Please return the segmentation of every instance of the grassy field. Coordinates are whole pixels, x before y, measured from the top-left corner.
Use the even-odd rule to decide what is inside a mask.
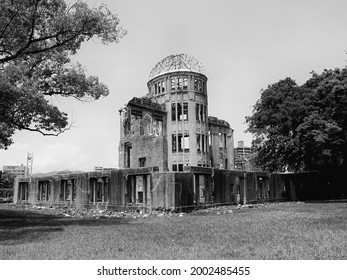
[[[250,208],[223,207],[185,214],[181,217],[177,215],[151,216],[143,218],[106,218],[100,219],[63,217],[59,215],[48,214],[41,211],[24,211],[0,204],[0,259],[258,259],[347,259],[347,203],[282,203]]]

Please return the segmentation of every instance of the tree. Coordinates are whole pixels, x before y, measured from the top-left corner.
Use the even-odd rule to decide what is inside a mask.
[[[247,131],[254,135],[253,146],[256,152],[256,163],[268,171],[302,171],[317,170],[345,166],[347,155],[347,69],[335,69],[333,70],[326,70],[320,75],[313,73],[311,78],[302,86],[298,86],[292,79],[288,78],[271,85],[261,93],[261,97],[254,106],[253,115],[245,118],[248,125]]]
[[[97,77],[91,76],[87,77],[83,68],[80,64],[75,65],[71,64],[70,56],[76,53],[80,48],[82,43],[94,37],[100,38],[103,44],[118,42],[126,33],[120,25],[118,17],[110,11],[103,5],[97,8],[89,8],[87,4],[78,1],[69,7],[64,0],[4,0],[0,6],[0,148],[6,149],[13,142],[12,137],[16,130],[24,130],[35,131],[45,135],[58,135],[70,128],[67,114],[61,111],[50,103],[47,97],[52,96],[70,97],[85,101],[95,100],[108,95],[108,88],[103,84],[99,82]]]

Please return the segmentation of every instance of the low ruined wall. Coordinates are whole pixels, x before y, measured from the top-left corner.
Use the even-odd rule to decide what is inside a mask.
[[[149,212],[156,209],[175,210],[187,210],[197,207],[203,207],[217,205],[260,203],[272,201],[316,200],[345,198],[345,188],[341,184],[342,173],[324,174],[314,173],[282,174],[269,174],[262,172],[245,172],[199,167],[185,167],[183,172],[158,172],[158,168],[123,169],[105,172],[88,172],[26,178],[15,178],[13,203],[25,203],[48,206],[82,207],[91,208],[105,208],[119,210],[144,211]]]

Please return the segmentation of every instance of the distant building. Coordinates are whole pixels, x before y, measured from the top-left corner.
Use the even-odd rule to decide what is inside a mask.
[[[18,176],[18,175],[25,176],[26,168],[24,165],[17,166],[13,165],[4,165],[3,168],[3,172],[6,173],[13,175]]]
[[[250,161],[250,157],[252,154],[252,148],[250,147],[244,146],[244,141],[238,141],[238,145],[235,149],[234,147],[234,153],[235,159],[234,157],[235,169],[238,170],[243,170],[250,171],[250,168],[251,170],[249,159]]]
[[[223,169],[234,169],[234,154],[233,130],[227,122],[208,115],[207,80],[203,68],[195,58],[184,54],[167,56],[153,68],[149,75],[148,90],[146,97],[132,99],[120,110],[121,132],[119,148],[119,168],[157,167],[161,171],[183,171],[185,166],[213,167]]]

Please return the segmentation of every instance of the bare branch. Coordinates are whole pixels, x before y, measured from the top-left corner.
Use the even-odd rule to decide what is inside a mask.
[[[35,128],[26,127],[20,126],[17,124],[16,125],[19,129],[24,130],[35,132],[37,132],[43,135],[44,136],[58,136],[63,133],[69,130],[73,127],[75,127],[72,125],[76,122],[74,121],[72,121],[69,126],[63,129],[56,133],[51,133],[43,132],[42,130]]]

